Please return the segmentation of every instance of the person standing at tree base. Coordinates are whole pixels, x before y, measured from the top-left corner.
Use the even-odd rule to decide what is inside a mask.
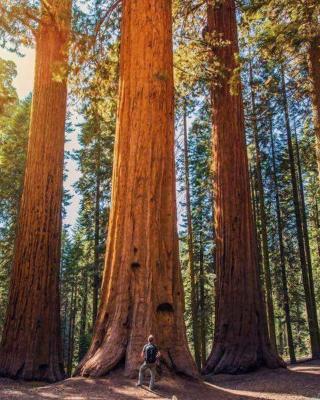
[[[160,357],[161,353],[159,351],[157,347],[154,343],[154,339],[153,335],[149,335],[148,339],[148,343],[144,346],[141,355],[141,357],[144,361],[140,368],[139,373],[139,377],[138,381],[137,386],[142,386],[145,371],[149,369],[151,376],[150,378],[149,389],[153,391],[155,381],[156,369],[156,360]]]

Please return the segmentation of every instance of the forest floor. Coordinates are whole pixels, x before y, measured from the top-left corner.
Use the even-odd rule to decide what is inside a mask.
[[[166,378],[161,379],[157,384],[157,389],[153,392],[148,391],[147,387],[141,388],[136,388],[135,381],[124,377],[119,372],[112,373],[108,377],[99,379],[72,378],[56,384],[46,385],[32,382],[28,383],[6,379],[0,379],[0,400],[15,399],[28,399],[87,400],[118,400],[171,399],[175,397],[179,400],[250,400],[254,399],[273,400],[296,400],[305,399],[320,400],[320,360],[300,363],[287,369],[271,370],[263,369],[249,374],[232,376],[226,375],[219,375],[209,378],[207,382],[199,382],[178,378],[174,380]]]

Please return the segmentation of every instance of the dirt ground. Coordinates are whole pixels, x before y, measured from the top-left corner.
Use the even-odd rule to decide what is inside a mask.
[[[175,395],[177,400],[247,400],[251,399],[278,400],[296,400],[301,399],[320,400],[320,360],[301,363],[294,366],[289,366],[288,369],[272,370],[263,369],[250,374],[233,376],[219,375],[209,378],[207,382],[197,382],[180,378],[174,380],[165,378],[161,379],[157,384],[155,392],[148,391],[146,387],[142,388],[136,388],[135,381],[124,377],[119,372],[110,374],[107,378],[99,379],[72,378],[56,384],[48,385],[30,382],[28,383],[6,379],[0,379],[0,400],[15,399],[24,399],[92,400],[128,400],[151,399],[172,399]]]

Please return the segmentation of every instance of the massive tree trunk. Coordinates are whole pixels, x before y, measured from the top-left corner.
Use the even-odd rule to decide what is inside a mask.
[[[153,333],[162,354],[162,365],[171,370],[190,375],[196,375],[196,369],[187,344],[183,314],[184,308],[183,290],[178,255],[174,150],[173,73],[171,0],[123,0],[122,33],[120,59],[120,94],[116,138],[111,211],[100,306],[93,339],[90,349],[78,368],[77,373],[86,376],[102,376],[124,361],[126,374],[135,375],[141,362],[140,353],[149,333]]]
[[[253,134],[256,156],[257,187],[258,191],[258,202],[261,225],[262,248],[263,260],[263,272],[265,280],[267,309],[268,327],[270,341],[274,351],[277,351],[275,327],[274,310],[272,292],[272,286],[270,265],[269,252],[267,226],[267,217],[265,207],[265,198],[262,174],[261,159],[260,142],[258,128],[256,106],[256,101],[253,84],[253,72],[251,62],[250,63],[250,77],[251,95],[252,117]]]
[[[213,348],[205,366],[204,373],[232,373],[247,372],[263,365],[272,368],[283,366],[283,362],[272,350],[268,336],[267,327],[257,269],[257,260],[250,194],[248,164],[244,131],[244,116],[240,83],[231,89],[230,81],[238,66],[236,58],[238,51],[238,43],[234,0],[226,0],[215,5],[209,2],[208,17],[208,33],[214,32],[230,43],[212,50],[222,65],[223,73],[213,90],[213,149],[216,208],[215,206],[217,256],[216,260],[217,284],[215,336]]]
[[[184,141],[184,153],[185,175],[185,182],[186,204],[187,215],[188,237],[188,245],[189,267],[189,272],[191,288],[191,304],[192,326],[194,353],[196,363],[199,369],[201,369],[200,345],[198,315],[197,311],[198,307],[197,308],[196,281],[195,272],[194,255],[194,251],[193,228],[192,223],[190,190],[189,167],[188,140],[187,117],[187,111],[185,106],[183,119]]]
[[[316,158],[318,166],[318,175],[320,181],[320,36],[318,36],[309,42],[308,56],[309,72],[312,88],[312,100],[313,118],[313,122],[315,131],[316,147]]]
[[[71,1],[50,0],[42,10],[42,16],[36,38],[36,64],[28,150],[23,192],[20,207],[7,314],[3,334],[0,353],[0,375],[31,380],[55,381],[64,378],[64,373],[61,346],[59,311],[59,278],[62,188],[63,180],[64,136],[66,109],[67,85],[65,77],[60,74],[66,73],[68,59],[67,52],[71,14]],[[55,80],[54,75],[59,73],[60,77]],[[46,12],[49,5],[50,15]]]
[[[313,196],[313,214],[312,219],[314,227],[316,234],[317,250],[318,256],[318,260],[320,260],[320,229],[319,210],[317,201],[317,193],[314,193]]]
[[[100,277],[100,253],[99,249],[100,245],[100,215],[101,179],[101,138],[100,127],[96,118],[97,136],[96,148],[97,153],[96,168],[96,177],[95,200],[94,223],[94,260],[93,283],[93,295],[92,302],[93,300],[92,313],[92,326],[94,327],[96,321],[98,308],[99,289]]]
[[[298,185],[295,167],[295,160],[293,148],[291,128],[290,121],[285,78],[283,65],[281,68],[281,89],[282,99],[285,121],[287,139],[291,180],[293,201],[297,234],[297,238],[299,250],[300,264],[305,295],[306,307],[311,345],[312,358],[316,358],[320,357],[320,342],[319,329],[317,321],[316,311],[314,307],[315,302],[312,298],[309,273],[308,268],[305,250],[305,246],[303,232],[301,210],[300,211]]]

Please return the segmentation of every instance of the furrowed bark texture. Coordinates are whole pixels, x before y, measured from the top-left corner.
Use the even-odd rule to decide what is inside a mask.
[[[318,167],[318,176],[320,181],[320,36],[316,36],[311,42],[310,41],[308,54],[309,58],[308,60],[309,64],[309,73],[312,86],[312,97],[313,119],[314,127],[315,131],[316,147],[316,156]]]
[[[51,17],[43,13],[36,39],[36,66],[28,150],[23,193],[21,201],[16,239],[8,307],[0,351],[0,375],[15,378],[30,380],[56,381],[64,378],[64,372],[61,348],[59,310],[59,290],[58,286],[60,255],[61,216],[64,146],[64,134],[66,110],[67,84],[65,78],[58,81],[53,80],[53,75],[60,67],[66,70],[68,61],[67,48],[69,37],[69,26],[71,15],[71,1],[49,1],[59,21],[59,28],[52,21]]]
[[[112,204],[100,306],[92,344],[86,356],[77,369],[77,373],[84,376],[102,376],[124,361],[126,374],[135,375],[141,362],[140,353],[149,333],[153,333],[162,354],[162,361],[170,370],[190,375],[196,375],[196,369],[187,344],[183,315],[184,307],[183,291],[179,266],[175,188],[173,95],[173,78],[171,0],[123,0],[122,33],[120,63],[120,93],[115,151]]]
[[[240,373],[249,371],[264,365],[271,368],[276,368],[284,365],[283,361],[273,352],[268,336],[265,312],[263,304],[257,268],[257,257],[250,196],[249,175],[244,130],[244,118],[240,82],[237,93],[231,94],[230,79],[234,71],[238,66],[235,57],[238,52],[238,44],[234,0],[227,0],[208,7],[208,31],[220,35],[231,44],[213,49],[215,55],[224,67],[224,75],[213,89],[213,151],[214,167],[216,242],[216,271],[217,275],[216,298],[217,300],[214,345],[204,369],[204,373]]]

